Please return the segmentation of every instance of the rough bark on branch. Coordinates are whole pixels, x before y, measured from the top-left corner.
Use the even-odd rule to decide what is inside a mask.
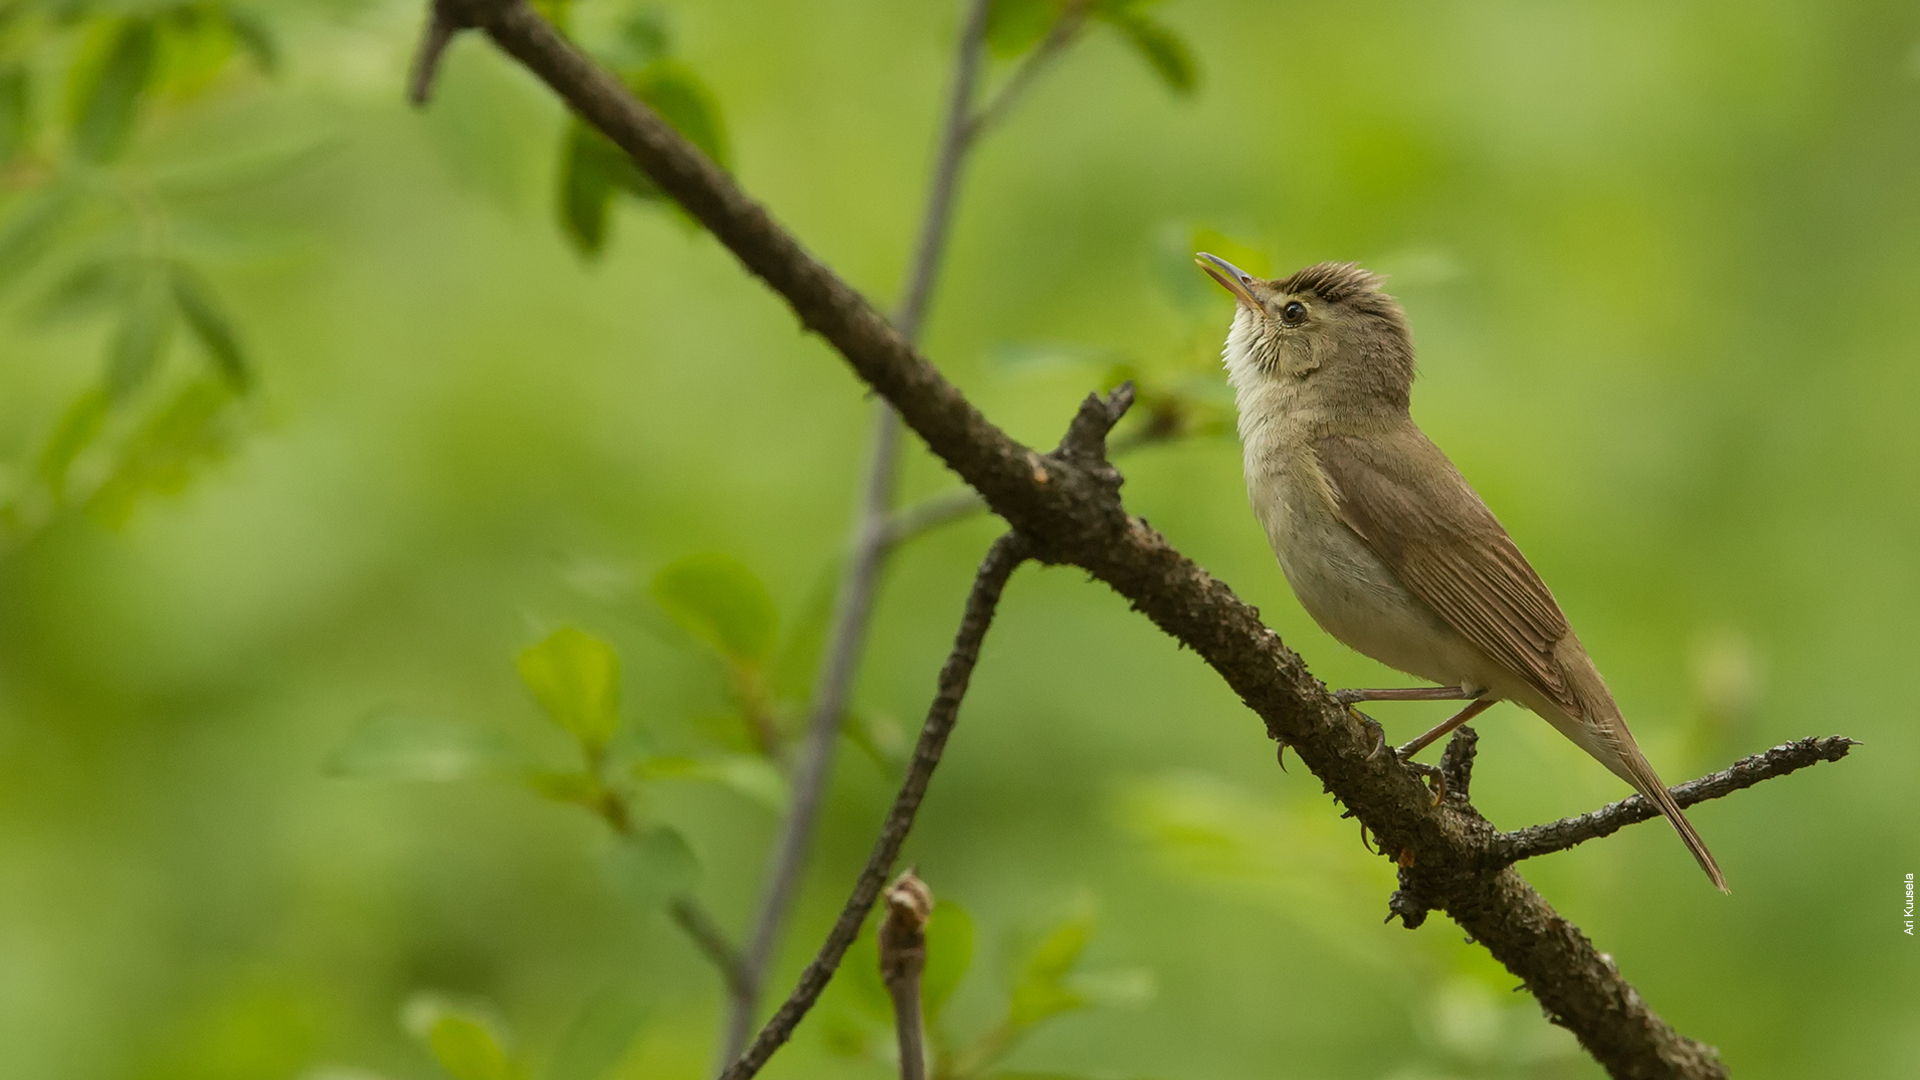
[[[1446,800],[1438,806],[1417,777],[1390,754],[1376,754],[1375,732],[1334,699],[1248,605],[1121,506],[1118,472],[1069,438],[1056,452],[1044,455],[1006,436],[921,357],[871,304],[817,260],[709,160],[565,40],[520,0],[464,0],[466,18],[556,91],[577,113],[608,136],[790,306],[805,327],[826,339],[865,382],[887,399],[928,446],[1033,545],[1037,558],[1084,567],[1212,666],[1264,722],[1271,736],[1288,744],[1402,866],[1403,890],[1423,907],[1445,911],[1527,985],[1553,1020],[1572,1030],[1586,1049],[1616,1077],[1724,1077],[1726,1072],[1712,1049],[1679,1034],[1652,1012],[1609,960],[1509,868],[1488,870],[1493,828]],[[803,977],[803,987],[826,979],[817,962]],[[1082,414],[1106,407],[1092,398]],[[875,879],[860,911],[880,887]]]

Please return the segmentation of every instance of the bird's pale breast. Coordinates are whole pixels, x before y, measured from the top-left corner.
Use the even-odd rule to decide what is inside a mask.
[[[1490,660],[1411,593],[1381,561],[1335,514],[1330,488],[1306,454],[1255,455],[1250,444],[1246,464],[1250,499],[1286,578],[1304,608],[1324,630],[1351,648],[1394,668],[1441,685],[1491,687],[1499,679]]]

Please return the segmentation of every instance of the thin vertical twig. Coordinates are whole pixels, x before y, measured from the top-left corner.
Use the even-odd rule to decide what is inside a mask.
[[[742,959],[744,980],[731,998],[722,1045],[724,1062],[738,1057],[750,1034],[767,972],[802,879],[813,833],[830,777],[838,735],[871,620],[878,579],[892,546],[888,541],[901,425],[891,405],[875,402],[868,453],[852,535],[850,558],[835,599],[831,636],[817,679],[804,742],[794,773],[791,799],[771,860],[766,883]],[[969,0],[960,34],[939,149],[895,323],[904,339],[916,340],[924,321],[948,238],[957,185],[974,129],[970,119],[990,0]]]
[[[878,931],[879,969],[894,1009],[900,1080],[926,1080],[927,1073],[922,1000],[922,980],[927,957],[926,932],[934,904],[932,892],[910,867],[887,889],[884,896],[885,913]]]
[[[755,1075],[790,1036],[823,991],[858,933],[905,841],[954,726],[987,630],[990,626],[1008,578],[1030,556],[1031,548],[1019,534],[1006,533],[991,546],[978,571],[952,648],[940,672],[937,691],[922,728],[911,763],[869,857],[839,917],[791,993],[743,1054],[726,1067],[719,1080],[744,1080]]]

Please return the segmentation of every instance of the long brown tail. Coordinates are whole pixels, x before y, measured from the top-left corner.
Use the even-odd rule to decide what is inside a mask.
[[[1659,777],[1637,748],[1629,744],[1621,756],[1630,782],[1642,795],[1650,800],[1668,820],[1711,881],[1722,893],[1730,893],[1724,877],[1713,856]]]

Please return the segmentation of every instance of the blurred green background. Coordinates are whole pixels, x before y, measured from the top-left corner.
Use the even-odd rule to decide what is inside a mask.
[[[582,257],[557,223],[556,171],[567,120],[549,94],[477,38],[456,43],[430,111],[401,102],[421,3],[289,0],[167,23],[150,88],[126,123],[85,104],[151,4],[15,3],[0,9],[0,746],[0,1076],[417,1079],[443,1074],[401,1017],[447,996],[498,1030],[529,1077],[700,1078],[710,1069],[722,998],[717,977],[654,906],[609,883],[601,824],[511,781],[405,782],[341,758],[386,717],[449,734],[445,776],[497,749],[561,768],[577,753],[520,682],[515,655],[564,624],[611,642],[622,667],[619,752],[749,762],[728,670],[655,600],[655,574],[689,556],[724,554],[764,583],[798,672],[844,542],[868,414],[861,386],[713,241],[658,205],[616,201],[600,257]],[[1524,868],[1679,1030],[1719,1046],[1738,1077],[1864,1076],[1920,1061],[1914,940],[1901,929],[1902,876],[1920,868],[1911,811],[1920,744],[1909,699],[1920,595],[1920,8],[1897,2],[1309,3],[1175,0],[1152,11],[1198,58],[1198,89],[1172,94],[1117,33],[1088,33],[981,149],[968,176],[925,350],[998,423],[1051,446],[1079,397],[1126,366],[1194,418],[1223,415],[1217,353],[1231,305],[1185,261],[1197,239],[1268,272],[1348,258],[1390,274],[1421,349],[1414,415],[1477,485],[1555,589],[1662,773],[1673,783],[1800,735],[1843,733],[1866,741],[1852,757],[1692,811],[1735,889],[1717,896],[1667,829],[1650,825]],[[1306,773],[1278,771],[1261,727],[1209,670],[1076,571],[1024,569],[1014,580],[907,858],[975,927],[974,961],[943,1020],[962,1041],[1000,1017],[1036,943],[1089,934],[1071,983],[1089,1004],[1041,1024],[1004,1062],[1016,1073],[1102,1077],[1593,1077],[1600,1071],[1444,917],[1414,932],[1381,924],[1393,876]],[[931,157],[958,4],[669,0],[655,10],[675,59],[711,93],[739,179],[829,264],[884,304],[903,270]],[[855,705],[867,750],[846,741],[799,911],[771,987],[783,995],[841,902],[899,775],[885,744],[917,727],[991,522],[974,518],[905,547],[888,573]],[[1294,603],[1246,507],[1233,437],[1203,423],[1125,459],[1128,504],[1247,598],[1332,686],[1394,678],[1320,633]],[[700,863],[697,894],[736,935],[750,916],[776,818],[764,764],[754,782],[648,781],[637,805],[684,836]],[[1484,718],[1475,801],[1506,828],[1587,810],[1625,789],[1532,716],[1504,705]],[[767,1076],[890,1076],[865,970],[836,987]],[[577,0],[574,28],[589,45],[617,40],[627,0]],[[573,1048],[613,999],[625,1013],[596,1073]],[[906,452],[909,501],[954,483],[916,444]],[[99,259],[191,277],[87,282]],[[1380,706],[1396,738],[1444,707]],[[81,200],[36,234],[50,190]],[[793,724],[791,673],[775,673],[779,722]]]

